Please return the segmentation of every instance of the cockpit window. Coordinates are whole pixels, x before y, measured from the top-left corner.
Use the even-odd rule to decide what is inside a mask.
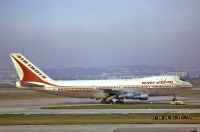
[[[180,78],[181,81],[186,81],[184,79]]]

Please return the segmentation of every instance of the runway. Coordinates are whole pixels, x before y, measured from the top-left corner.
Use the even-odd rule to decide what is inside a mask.
[[[114,114],[120,113],[124,114],[133,113],[200,113],[200,110],[198,109],[84,109],[60,110],[51,110],[31,108],[16,108],[12,109],[0,109],[0,114],[107,114],[116,113]]]
[[[112,132],[117,129],[121,129],[125,130],[128,128],[129,131],[126,132],[130,132],[130,130],[132,130],[131,132],[143,132],[145,131],[141,131],[145,129],[149,132],[155,132],[155,127],[158,131],[156,132],[161,132],[159,131],[166,132],[170,132],[164,130],[173,130],[173,132],[174,132],[181,129],[182,130],[184,130],[184,132],[188,132],[189,131],[185,131],[189,129],[194,130],[194,129],[198,131],[196,132],[199,132],[200,130],[199,124],[157,124],[116,124],[118,125],[114,124],[106,125],[108,124],[94,125],[90,125],[84,124],[86,125],[24,125],[4,126],[0,126],[0,132],[23,132],[21,131],[30,132],[39,132],[37,131],[46,132],[95,132]],[[136,130],[137,131],[132,131],[134,130]]]
[[[106,114],[113,113],[121,113],[125,114],[132,113],[200,113],[200,109],[39,109],[42,107],[52,106],[67,105],[92,105],[97,104],[101,105],[98,100],[87,99],[83,99],[65,98],[60,98],[56,99],[42,99],[22,100],[1,100],[0,103],[0,114],[93,114],[108,113]],[[153,97],[149,100],[153,102],[159,101],[159,102],[163,100],[168,101],[164,98],[168,98],[166,97]],[[191,98],[193,102],[200,103],[200,100],[195,98]],[[188,98],[182,98],[182,100],[188,100]],[[134,102],[133,101],[133,106],[134,104],[138,102]],[[191,101],[190,99],[189,102]]]

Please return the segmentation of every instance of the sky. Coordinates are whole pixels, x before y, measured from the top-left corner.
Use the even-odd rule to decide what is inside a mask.
[[[64,67],[95,67],[121,65],[131,65],[170,66],[174,67],[195,66],[200,67],[200,0],[0,0],[0,68],[13,67],[9,57],[9,53],[16,52],[20,52],[36,65],[43,68]]]

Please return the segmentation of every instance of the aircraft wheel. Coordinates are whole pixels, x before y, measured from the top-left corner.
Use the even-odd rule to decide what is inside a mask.
[[[106,100],[102,100],[101,102],[102,104],[106,104],[108,102]]]
[[[124,104],[124,101],[120,101],[119,104]]]
[[[122,100],[118,100],[117,99],[116,104],[124,104],[124,101]]]
[[[115,103],[111,100],[110,100],[106,103],[111,104]]]
[[[118,100],[117,99],[116,104],[120,104],[120,100]]]
[[[178,98],[177,100],[175,93],[174,96],[172,100],[174,103],[174,101],[178,101]]]

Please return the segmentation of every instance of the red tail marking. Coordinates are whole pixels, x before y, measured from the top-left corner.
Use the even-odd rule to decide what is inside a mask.
[[[26,65],[33,70],[36,74],[37,75],[38,75],[44,79],[47,77],[45,76],[41,73],[40,72],[40,71],[35,68],[32,64],[28,64],[30,63],[25,59],[19,55],[17,55],[15,56],[19,59],[24,63],[26,64],[24,65]]]
[[[22,63],[12,56],[19,65],[23,71],[24,75],[22,81],[23,82],[31,82],[29,81],[35,82],[39,82],[53,86],[58,86],[44,81],[41,79],[30,70],[22,64]]]

